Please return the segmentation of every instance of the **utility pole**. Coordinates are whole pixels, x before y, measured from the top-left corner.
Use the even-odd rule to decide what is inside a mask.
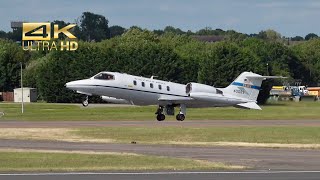
[[[22,99],[21,104],[21,112],[23,115],[24,111],[24,102],[23,95],[24,97],[23,90],[23,81],[22,66],[22,62],[20,62],[20,68],[21,82],[20,81],[21,89],[21,101]]]

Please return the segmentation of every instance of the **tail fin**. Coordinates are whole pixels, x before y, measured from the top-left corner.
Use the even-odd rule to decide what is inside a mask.
[[[261,75],[250,72],[243,72],[227,87],[223,89],[224,93],[239,97],[253,101],[256,101],[260,90],[261,88],[262,81],[268,78],[285,78],[281,76],[261,76]]]

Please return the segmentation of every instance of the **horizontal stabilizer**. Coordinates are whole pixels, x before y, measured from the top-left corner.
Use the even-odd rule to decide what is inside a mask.
[[[246,76],[247,78],[258,79],[284,79],[288,77],[278,76],[268,76],[254,75],[250,75]]]
[[[259,106],[254,102],[249,102],[245,103],[241,103],[236,105],[236,107],[240,108],[251,109],[262,110],[260,106]]]

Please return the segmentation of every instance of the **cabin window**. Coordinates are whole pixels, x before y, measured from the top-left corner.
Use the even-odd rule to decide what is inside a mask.
[[[95,77],[94,75],[94,79],[105,80],[114,80],[114,75],[106,73],[101,73],[97,74]]]
[[[136,87],[137,84],[137,81],[134,80],[133,83]]]
[[[160,85],[158,85],[159,90],[163,89],[162,88],[162,86]]]
[[[170,91],[170,87],[168,85],[167,87],[167,91]]]
[[[145,87],[145,82],[141,82],[142,87]]]
[[[151,82],[150,84],[150,88],[153,88],[153,84]]]

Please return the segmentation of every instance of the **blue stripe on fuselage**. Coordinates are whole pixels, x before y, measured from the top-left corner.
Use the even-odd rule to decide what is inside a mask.
[[[251,85],[238,82],[233,82],[232,85],[245,87],[259,90],[262,88],[259,86]]]

